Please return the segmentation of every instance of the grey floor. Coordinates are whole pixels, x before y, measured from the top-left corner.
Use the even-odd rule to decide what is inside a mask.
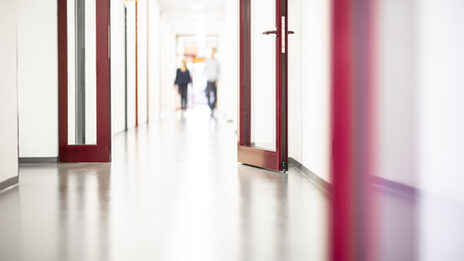
[[[0,193],[0,261],[32,260],[57,261],[117,260],[228,261],[327,261],[335,250],[329,246],[330,227],[329,220],[334,220],[329,215],[330,197],[296,169],[292,169],[286,174],[241,165],[236,163],[236,137],[234,125],[219,118],[211,118],[206,108],[196,108],[182,115],[178,113],[159,121],[116,135],[113,139],[113,164],[72,164],[22,165],[20,169],[20,185]],[[436,260],[457,261],[464,260],[464,204],[423,193],[413,196],[373,184],[375,202],[371,210],[375,217],[371,226],[373,260],[392,261]],[[360,231],[353,231],[353,241]]]
[[[179,113],[154,123],[116,135],[113,139],[113,164],[73,164],[23,165],[20,169],[20,185],[0,194],[0,260],[172,260],[225,260],[326,260],[328,253],[328,196],[303,175],[293,168],[286,175],[246,166],[236,163],[236,136],[234,126],[220,118],[212,119],[207,110],[201,108],[188,111],[184,116]]]

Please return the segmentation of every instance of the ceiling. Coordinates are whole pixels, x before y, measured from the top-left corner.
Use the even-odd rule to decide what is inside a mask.
[[[175,34],[183,35],[204,34],[218,34],[221,30],[224,22],[225,6],[225,0],[158,0],[162,14],[165,16]]]

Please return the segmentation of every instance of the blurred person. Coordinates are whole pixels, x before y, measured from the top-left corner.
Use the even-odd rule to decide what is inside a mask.
[[[220,66],[219,62],[215,57],[216,52],[216,48],[213,48],[211,52],[211,58],[209,59],[205,62],[205,69],[207,81],[206,91],[206,95],[208,103],[209,106],[211,110],[211,114],[213,114],[217,101],[217,83],[219,78],[220,72]]]
[[[187,109],[188,101],[188,84],[192,82],[190,71],[188,69],[186,65],[186,60],[182,60],[182,64],[180,69],[179,67],[176,72],[175,85],[177,85],[179,94],[180,94],[181,100],[181,107],[182,111]]]

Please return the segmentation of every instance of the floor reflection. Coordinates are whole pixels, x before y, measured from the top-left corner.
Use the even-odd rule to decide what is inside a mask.
[[[108,256],[110,243],[108,222],[109,216],[110,199],[109,192],[111,188],[110,184],[111,168],[110,164],[63,164],[58,167],[58,219],[59,223],[57,231],[58,235],[58,248],[60,260],[68,260],[71,256],[73,260],[109,260]]]
[[[113,164],[66,164],[22,165],[20,169],[20,185],[0,194],[0,260],[99,260],[165,260],[240,261],[255,260],[278,261],[329,260],[337,250],[330,245],[331,220],[347,218],[341,216],[333,217],[329,215],[332,196],[314,184],[311,179],[292,168],[284,174],[237,164],[236,137],[235,126],[221,119],[211,117],[208,109],[199,108],[174,115],[115,136],[113,140]],[[373,253],[368,260],[442,260],[453,261],[462,260],[464,249],[460,246],[464,239],[464,204],[424,193],[410,194],[376,184],[370,184],[369,201],[371,205],[349,209],[350,218],[363,217],[354,221],[347,244],[362,252],[368,248]],[[368,211],[368,218],[354,209]],[[365,238],[372,240],[368,245],[361,241]],[[357,237],[367,231],[369,237]]]
[[[287,197],[288,175],[277,173],[270,173],[266,171],[253,169],[251,167],[243,166],[239,168],[240,190],[240,201],[241,251],[241,260],[285,260],[287,257],[286,250],[288,227],[287,228],[288,220]],[[255,172],[261,172],[258,176]]]
[[[417,198],[409,195],[400,193],[389,189],[385,187],[373,186],[373,191],[375,199],[375,204],[371,207],[374,214],[375,212],[375,233],[376,247],[375,256],[376,260],[409,260],[411,261],[418,260],[417,252],[418,234],[417,224],[419,219],[418,214],[419,207]]]
[[[241,165],[236,162],[237,153],[235,126],[218,116],[211,118],[209,109],[197,108],[183,114],[179,113],[115,136],[113,140],[113,162],[109,164],[58,164],[21,166],[19,187],[8,194],[0,194],[0,211],[8,215],[0,215],[1,260],[175,260],[229,261],[242,260],[327,260],[328,216],[328,196],[294,168],[284,174]]]

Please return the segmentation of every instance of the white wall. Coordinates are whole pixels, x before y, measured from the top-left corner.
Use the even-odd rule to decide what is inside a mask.
[[[174,111],[179,98],[178,97],[177,89],[173,87],[176,71],[177,66],[176,61],[176,37],[171,29],[166,17],[162,12],[161,17],[161,32],[160,30],[161,38],[161,45],[160,58],[161,66],[160,103],[160,114],[164,115]]]
[[[147,63],[148,59],[147,52],[147,36],[148,38],[147,29],[147,0],[139,0],[138,3],[138,116],[139,124],[147,121],[147,88],[148,90],[147,81],[148,78],[147,73]]]
[[[111,1],[111,93],[112,99],[111,103],[112,107],[112,130],[113,134],[123,131],[125,128],[125,53],[125,41],[124,2],[123,0]]]
[[[0,79],[0,124],[1,122],[0,133],[1,138],[0,141],[0,183],[18,175],[18,137],[17,128],[18,124],[17,119],[17,45],[17,32],[16,28],[17,10],[17,2],[2,0],[0,12],[0,34],[2,38],[0,42],[0,70],[1,74]]]
[[[18,3],[18,72],[19,114],[19,139],[20,157],[56,157],[58,153],[58,88],[57,23],[57,0],[51,0],[39,1],[29,0],[14,1]]]
[[[160,68],[161,64],[160,57],[161,40],[160,27],[160,10],[156,0],[150,0],[149,7],[149,26],[150,30],[149,37],[149,101],[149,119],[155,119],[159,118],[160,114],[160,87],[161,81]]]
[[[111,21],[112,25],[112,115],[113,134],[124,130],[125,110],[125,77],[124,73],[125,67],[124,51],[125,47],[124,34],[124,6],[127,6],[127,26],[128,54],[127,58],[128,76],[128,128],[135,127],[135,13],[135,6],[134,2],[128,2],[124,4],[124,0],[112,1]],[[142,124],[148,120],[147,101],[149,98],[149,103],[150,117],[156,119],[160,112],[159,108],[160,62],[159,58],[160,42],[160,12],[156,0],[151,0],[148,6],[148,0],[139,1],[138,12],[139,17],[138,22],[138,94],[139,102],[138,106],[139,118],[139,123]],[[147,21],[147,7],[149,13],[150,19]],[[149,96],[147,99],[147,88],[149,87]],[[150,48],[147,53],[147,43]],[[150,31],[147,33],[148,27]],[[149,69],[149,75],[147,75]]]
[[[289,156],[294,158],[311,171],[326,181],[330,181],[330,170],[329,166],[330,148],[330,1],[320,0],[289,0],[289,30],[294,30],[295,34],[289,36]]]
[[[237,124],[238,111],[238,105],[239,77],[239,14],[239,2],[236,0],[230,0],[226,2],[225,15],[225,25],[219,37],[220,37],[218,48],[219,60],[221,67],[221,76],[218,83],[218,101],[217,106],[218,110],[225,115],[226,119],[233,121]]]
[[[418,81],[420,88],[418,94],[418,103],[419,112],[418,119],[419,133],[418,137],[419,145],[419,159],[420,187],[428,191],[447,197],[464,201],[464,191],[462,187],[464,183],[464,168],[462,151],[464,147],[464,119],[463,115],[464,107],[463,99],[464,95],[463,70],[464,66],[464,18],[462,14],[464,7],[464,2],[457,0],[445,0],[439,1],[423,0],[418,9],[418,26],[417,30],[418,40]]]
[[[128,39],[127,48],[128,53],[127,56],[127,62],[128,76],[127,74],[128,82],[128,113],[128,128],[135,127],[135,79],[136,81],[135,72],[135,1],[131,1],[126,3],[127,11],[127,41]]]
[[[388,0],[379,0],[377,6],[377,41],[376,67],[377,71],[376,78],[377,94],[376,98],[377,126],[377,159],[378,170],[377,175],[390,180],[413,186],[417,185],[416,146],[417,123],[416,118],[417,93],[418,89],[416,82],[417,66],[416,39],[416,16],[417,6],[414,1]]]
[[[461,149],[464,145],[462,134],[464,130],[464,120],[462,116],[464,91],[462,80],[462,69],[464,65],[464,31],[462,26],[464,19],[458,11],[464,8],[464,2],[451,0],[441,1],[416,1],[380,0],[377,6],[376,54],[377,102],[376,114],[377,124],[376,142],[377,150],[377,175],[381,177],[454,199],[464,200],[461,186],[464,182],[464,166],[461,162]]]
[[[415,137],[417,129],[416,125],[416,100],[417,94],[416,79],[417,55],[415,51],[416,45],[416,6],[415,1],[387,0],[380,0],[377,5],[376,18],[377,31],[376,78],[377,94],[376,98],[377,126],[377,159],[378,170],[377,175],[384,178],[410,185],[416,185],[416,141]]]

